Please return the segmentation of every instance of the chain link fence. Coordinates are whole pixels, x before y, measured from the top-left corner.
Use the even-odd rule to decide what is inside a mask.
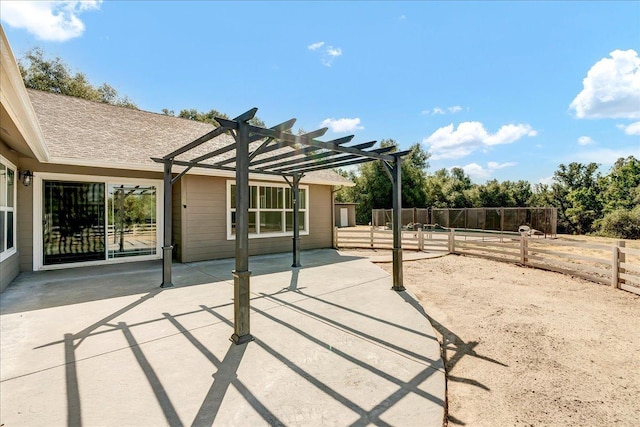
[[[545,235],[555,236],[557,232],[557,207],[500,207],[492,208],[402,208],[402,227],[409,227],[431,224],[448,228],[501,231],[506,232],[518,232],[521,226],[526,226]],[[371,226],[378,228],[391,228],[393,209],[373,209]]]

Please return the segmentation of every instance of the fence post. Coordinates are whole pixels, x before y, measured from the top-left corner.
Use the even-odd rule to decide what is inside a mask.
[[[419,251],[423,251],[424,249],[424,239],[423,230],[421,227],[418,231],[418,247]]]
[[[619,277],[619,249],[617,244],[612,247],[612,272],[611,285],[614,289],[618,289]]]
[[[524,233],[521,233],[520,242],[520,261],[522,265],[526,264],[527,257],[526,253],[527,249],[526,244],[526,233],[522,232]]]
[[[616,242],[616,245],[618,249],[618,264],[617,281],[619,284],[623,284],[627,282],[624,279],[620,278],[620,274],[624,273],[627,271],[622,267],[619,265],[626,262],[626,254],[619,248],[625,248],[625,241],[621,240],[620,240]],[[619,285],[616,286],[619,287]]]
[[[453,228],[450,229],[449,238],[449,249],[450,253],[455,254],[455,229]]]

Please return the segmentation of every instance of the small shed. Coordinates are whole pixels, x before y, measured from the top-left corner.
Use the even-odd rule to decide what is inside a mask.
[[[336,202],[334,205],[334,209],[335,227],[352,227],[356,225],[356,209],[357,203],[340,203]]]

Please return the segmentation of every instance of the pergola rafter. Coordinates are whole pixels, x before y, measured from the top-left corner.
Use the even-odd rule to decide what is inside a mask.
[[[327,132],[327,127],[300,135],[292,135],[290,131],[296,120],[291,119],[270,128],[265,128],[252,125],[248,122],[255,116],[258,108],[254,108],[233,119],[216,118],[219,127],[161,158],[151,158],[156,162],[164,164],[164,192],[163,287],[173,287],[171,274],[172,244],[171,223],[172,201],[172,186],[192,168],[201,168],[235,172],[236,180],[236,215],[234,289],[234,333],[231,338],[237,345],[251,340],[249,321],[249,302],[250,274],[248,260],[249,227],[248,218],[250,192],[249,174],[262,174],[282,177],[292,189],[293,201],[293,267],[300,267],[299,206],[299,184],[306,173],[380,160],[389,174],[393,185],[393,236],[393,289],[399,291],[404,290],[402,279],[401,217],[401,160],[409,151],[391,153],[395,147],[370,148],[375,145],[375,141],[348,146],[354,136],[343,137],[330,141],[316,140]],[[234,138],[234,142],[208,149],[203,145],[227,132]],[[172,178],[172,166],[185,168]],[[181,157],[191,152],[197,154],[188,161]]]

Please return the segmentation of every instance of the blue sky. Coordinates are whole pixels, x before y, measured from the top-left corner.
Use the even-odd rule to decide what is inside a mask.
[[[403,149],[419,141],[431,155],[429,172],[461,165],[478,184],[491,179],[548,181],[560,163],[596,161],[605,173],[619,156],[640,155],[640,2],[217,2],[124,1],[48,3],[3,1],[0,5],[3,26],[17,58],[33,46],[41,46],[50,57],[59,56],[75,71],[83,71],[94,85],[107,82],[132,99],[141,109],[156,112],[192,108],[207,111],[213,108],[233,116],[258,106],[258,116],[271,126],[292,117],[298,118],[297,126],[308,131],[328,125],[325,141],[354,133],[354,142],[394,138]]]

